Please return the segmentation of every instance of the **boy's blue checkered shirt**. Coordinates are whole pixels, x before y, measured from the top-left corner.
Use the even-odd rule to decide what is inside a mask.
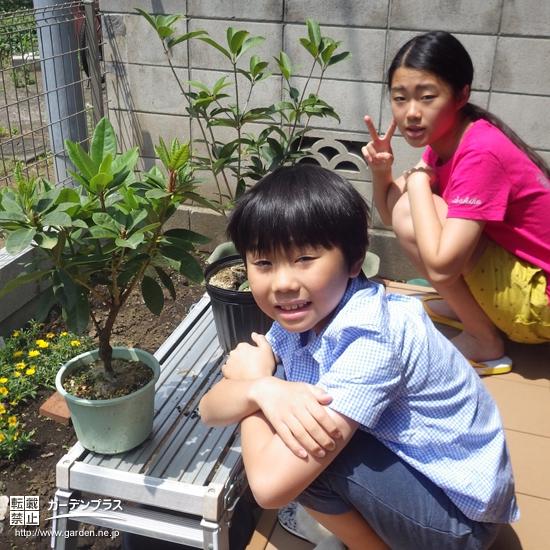
[[[476,521],[493,522],[511,522],[519,518],[514,492],[514,484],[509,455],[497,406],[474,370],[450,342],[439,333],[425,313],[419,299],[393,294],[387,295],[381,285],[357,278],[352,280],[332,320],[320,334],[308,343],[308,334],[289,333],[275,322],[267,337],[275,354],[281,359],[287,380],[306,382],[320,386],[333,398],[330,407],[357,422],[408,463],[440,487],[465,515]]]

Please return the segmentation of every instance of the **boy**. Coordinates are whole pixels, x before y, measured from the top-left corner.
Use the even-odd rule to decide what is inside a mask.
[[[368,208],[359,193],[338,174],[309,164],[276,169],[243,195],[229,219],[228,233],[246,262],[250,287],[260,308],[276,321],[266,337],[253,335],[257,346],[241,344],[230,354],[223,371],[224,378],[204,396],[199,407],[203,421],[210,425],[226,425],[242,420],[243,457],[250,486],[260,506],[277,509],[296,499],[322,524],[352,550],[392,548],[421,549],[486,549],[495,539],[499,524],[519,518],[509,457],[497,406],[467,361],[435,328],[416,299],[385,293],[383,286],[367,281],[360,270],[368,245]],[[272,375],[278,362],[283,365],[286,381]]]

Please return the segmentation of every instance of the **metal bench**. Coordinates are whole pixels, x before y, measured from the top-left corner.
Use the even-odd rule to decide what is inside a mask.
[[[201,422],[197,411],[200,398],[220,376],[224,355],[218,344],[209,298],[205,295],[193,308],[181,324],[155,354],[161,365],[161,375],[156,387],[154,428],[150,438],[140,446],[126,453],[115,455],[101,455],[86,450],[78,443],[58,462],[56,472],[57,486],[55,504],[53,532],[62,532],[65,536],[52,536],[52,546],[57,550],[76,550],[79,522],[156,538],[207,550],[229,550],[228,532],[232,513],[239,498],[247,485],[242,462],[238,425],[222,428],[209,428]],[[97,506],[103,500],[116,501],[117,506]]]

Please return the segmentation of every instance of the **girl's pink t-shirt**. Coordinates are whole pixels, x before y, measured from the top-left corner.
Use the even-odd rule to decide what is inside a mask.
[[[504,248],[545,271],[548,283],[547,292],[550,298],[550,188],[550,182],[536,165],[497,128],[484,120],[477,120],[466,132],[458,148],[452,158],[444,164],[440,164],[438,155],[428,146],[423,156],[424,162],[435,170],[439,177],[439,193],[448,205],[448,218],[485,220],[484,231],[491,239]]]

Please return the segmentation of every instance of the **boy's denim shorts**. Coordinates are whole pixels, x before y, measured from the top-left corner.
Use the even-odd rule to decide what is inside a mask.
[[[496,537],[500,524],[476,522],[466,517],[434,483],[406,463],[371,435],[358,429],[347,446],[327,468],[296,500],[306,507],[324,514],[341,514],[355,508],[383,540],[394,550],[486,550]]]

